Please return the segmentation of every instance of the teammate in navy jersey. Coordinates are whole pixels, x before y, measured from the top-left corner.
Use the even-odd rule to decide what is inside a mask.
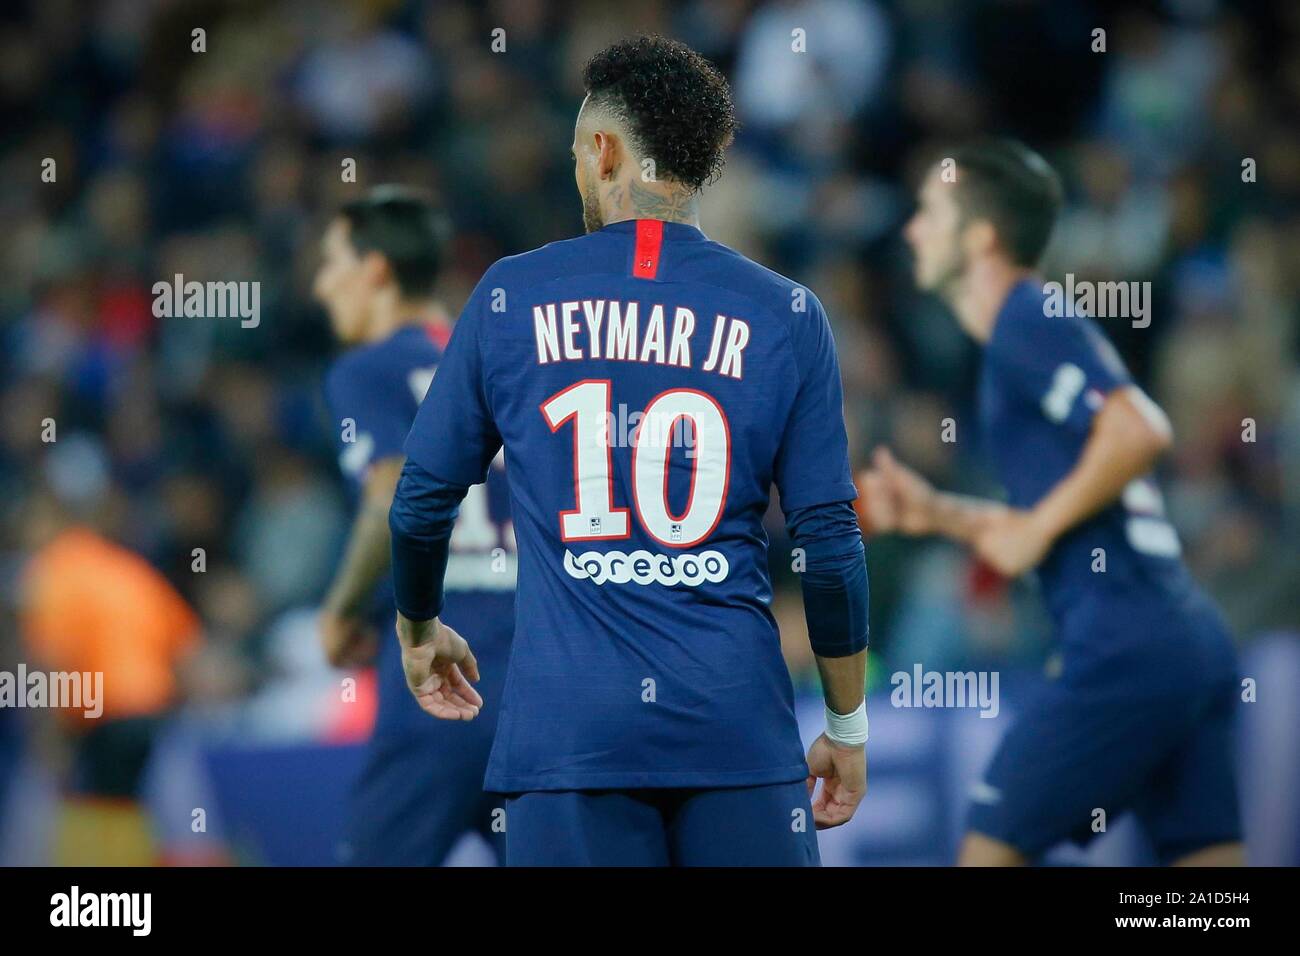
[[[342,859],[360,865],[438,865],[461,835],[475,830],[488,838],[500,856],[500,800],[483,794],[482,779],[495,727],[495,709],[474,725],[452,726],[427,719],[408,692],[393,628],[388,511],[403,462],[402,445],[452,332],[446,313],[432,297],[448,225],[436,207],[421,193],[395,187],[380,187],[344,207],[325,232],[314,294],[328,309],[336,336],[349,347],[328,373],[325,392],[340,445],[340,465],[359,501],[355,525],[320,618],[324,651],[335,666],[362,666],[377,659],[378,705],[374,731],[349,813]],[[446,612],[447,621],[474,628],[481,658],[493,662],[480,693],[497,704],[513,625],[514,549],[504,478],[499,461],[463,505],[452,537]]]
[[[507,858],[511,865],[812,865],[819,862],[815,829],[847,822],[865,793],[867,586],[843,417],[839,370],[827,317],[813,293],[708,239],[698,226],[697,193],[719,169],[735,123],[727,83],[708,62],[680,43],[649,36],[616,44],[590,60],[572,148],[587,235],[499,261],[489,269],[470,298],[405,447],[408,457],[391,511],[399,629],[410,687],[430,714],[472,720],[485,707],[471,683],[491,670],[462,637],[438,619],[449,515],[503,446],[520,555],[517,631],[486,786],[506,794]],[[810,635],[825,686],[828,728],[804,757],[771,603],[763,519],[773,483],[807,569],[802,579]]]
[[[919,208],[905,229],[919,286],[943,297],[964,330],[984,346],[978,406],[985,446],[1008,493],[1008,505],[940,493],[882,449],[863,478],[865,509],[874,530],[945,535],[971,546],[984,561],[1009,578],[1034,569],[1061,642],[1061,675],[1019,715],[976,790],[959,864],[1012,865],[1027,862],[1063,839],[1088,840],[1096,812],[1136,811],[1162,863],[1235,864],[1242,862],[1232,745],[1236,674],[1233,644],[1215,608],[1189,577],[1150,471],[1172,440],[1166,417],[1132,381],[1120,359],[1091,319],[1061,316],[1035,267],[1048,240],[1061,202],[1060,181],[1042,158],[1013,141],[992,141],[963,147],[930,171],[919,193]]]

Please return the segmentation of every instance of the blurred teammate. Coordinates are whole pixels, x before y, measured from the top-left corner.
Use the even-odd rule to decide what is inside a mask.
[[[707,238],[698,228],[697,193],[719,169],[735,123],[727,83],[705,59],[677,42],[645,37],[614,45],[590,60],[572,147],[588,235],[497,262],[473,292],[406,445],[408,457],[391,513],[400,629],[409,684],[427,711],[441,718],[473,719],[483,706],[469,682],[495,675],[438,616],[450,514],[504,445],[521,559],[518,621],[500,728],[487,773],[487,789],[505,793],[510,865],[814,865],[819,859],[814,829],[849,820],[865,791],[866,572],[847,454],[839,371],[828,321],[815,295]],[[809,629],[825,686],[828,726],[804,759],[774,618],[762,521],[773,481],[807,569],[803,582]]]
[[[343,858],[358,865],[438,865],[462,834],[477,830],[501,850],[492,829],[494,802],[482,792],[482,779],[495,726],[495,712],[481,723],[459,726],[428,720],[407,691],[393,630],[388,512],[403,460],[402,445],[452,330],[443,308],[432,299],[449,223],[423,194],[395,187],[380,187],[344,207],[325,232],[314,292],[329,312],[336,336],[351,349],[334,364],[326,380],[327,399],[340,440],[340,467],[359,497],[357,514],[345,553],[319,618],[325,653],[335,666],[360,666],[378,657],[379,701],[373,737],[352,803]],[[497,704],[513,623],[514,545],[500,463],[491,467],[488,483],[465,500],[452,537],[446,614],[449,620],[483,635],[480,653],[493,664],[482,694]]]
[[[986,445],[1009,496],[1009,506],[937,492],[883,449],[863,479],[865,510],[873,530],[944,535],[971,546],[984,561],[1010,578],[1035,568],[1062,644],[1063,672],[1017,719],[972,796],[973,803],[959,864],[1009,865],[1027,862],[1064,838],[1089,839],[1097,808],[1113,819],[1123,810],[1135,810],[1163,863],[1237,864],[1242,858],[1232,751],[1236,674],[1232,642],[1216,610],[1188,575],[1150,470],[1172,441],[1166,417],[1133,383],[1116,353],[1090,319],[1060,317],[1046,309],[1044,282],[1033,270],[1048,240],[1061,202],[1059,178],[1041,157],[1013,141],[991,141],[955,152],[955,182],[945,180],[942,166],[933,167],[920,190],[918,210],[905,229],[919,286],[944,298],[964,330],[984,347],[978,411]]]

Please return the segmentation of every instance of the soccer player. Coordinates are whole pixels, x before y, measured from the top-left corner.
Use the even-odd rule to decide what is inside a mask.
[[[968,829],[958,857],[962,865],[1014,865],[1029,861],[1065,838],[1087,841],[1097,808],[1111,817],[1134,809],[1163,863],[1237,864],[1242,858],[1232,755],[1235,661],[1231,640],[1214,606],[1189,577],[1150,471],[1172,440],[1166,417],[1132,381],[1116,353],[1090,319],[1059,317],[1035,268],[1048,240],[1062,200],[1060,180],[1041,157],[1016,142],[996,140],[968,145],[931,169],[919,192],[919,207],[905,229],[919,286],[940,296],[984,351],[978,406],[985,444],[1009,497],[1009,505],[940,493],[881,448],[863,479],[867,514],[875,530],[944,535],[970,546],[989,565],[1011,579],[1035,568],[1061,643],[1064,670],[1013,724],[973,796]]]
[[[487,789],[504,794],[509,865],[817,865],[816,829],[848,821],[865,792],[867,583],[843,418],[841,381],[829,323],[815,295],[706,237],[698,226],[698,193],[720,168],[735,125],[730,90],[714,66],[678,41],[644,37],[616,43],[588,62],[572,148],[587,235],[501,260],[488,270],[469,301],[406,444],[407,459],[391,512],[399,629],[408,681],[426,711],[448,719],[475,719],[483,705],[471,683],[490,669],[440,617],[449,515],[503,445],[520,556],[517,626],[497,738],[486,776]],[[807,570],[802,578],[809,629],[825,688],[827,727],[804,759],[773,615],[763,519],[773,482]]]
[[[402,444],[443,354],[452,327],[445,312],[432,296],[450,226],[429,198],[414,190],[383,186],[344,206],[325,231],[314,293],[328,311],[335,334],[350,349],[336,361],[326,380],[327,399],[340,439],[340,467],[360,500],[353,528],[319,621],[327,659],[337,666],[362,666],[378,657],[378,710],[364,768],[354,790],[343,859],[359,865],[439,865],[461,834],[478,831],[501,851],[492,813],[500,804],[483,793],[482,779],[495,727],[495,711],[475,725],[455,726],[428,720],[408,693],[397,642],[391,637],[394,610],[389,579],[390,548],[387,515],[403,461]],[[464,503],[451,540],[451,575],[447,585],[447,620],[473,628],[488,675],[480,689],[485,699],[498,706],[513,620],[514,551],[503,472],[494,463],[485,486],[477,487]]]

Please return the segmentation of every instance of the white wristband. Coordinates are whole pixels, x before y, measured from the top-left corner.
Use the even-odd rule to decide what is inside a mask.
[[[845,715],[837,714],[828,707],[825,708],[826,728],[825,735],[830,741],[843,746],[863,746],[868,738],[868,721],[864,700],[852,713]]]

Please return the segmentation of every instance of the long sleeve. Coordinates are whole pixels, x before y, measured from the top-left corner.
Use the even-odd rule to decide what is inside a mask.
[[[430,474],[413,461],[408,460],[404,465],[389,514],[389,525],[391,532],[394,588],[397,608],[408,619],[419,621],[435,618],[443,606],[443,582],[449,554],[449,541],[460,504],[468,490],[467,486],[446,482]]]
[[[838,502],[794,510],[787,515],[787,527],[796,547],[802,549],[806,563],[801,580],[810,643],[817,656],[845,658],[869,646],[869,592],[864,549],[855,513],[850,502]]]

